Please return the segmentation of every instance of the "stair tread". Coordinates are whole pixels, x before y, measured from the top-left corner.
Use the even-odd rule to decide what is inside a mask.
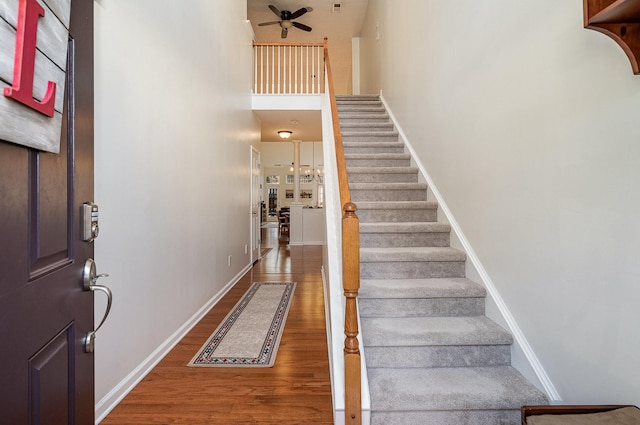
[[[352,147],[351,148],[357,147],[359,148],[370,147],[374,148],[385,147],[404,147],[403,143],[396,141],[391,142],[389,141],[356,141],[350,142],[344,141],[342,145],[346,148]]]
[[[356,129],[363,129],[370,130],[373,128],[381,128],[388,129],[385,131],[391,131],[394,127],[393,123],[389,122],[371,124],[359,122],[351,122],[349,123],[345,123],[340,125],[341,129],[347,129],[351,130]]]
[[[379,222],[375,223],[360,223],[360,233],[407,233],[430,232],[448,232],[451,230],[451,226],[446,223],[430,222]]]
[[[386,137],[396,137],[399,135],[398,132],[391,130],[392,131],[376,130],[369,130],[367,131],[341,131],[341,135],[344,137],[356,137],[360,136],[360,137],[364,136],[373,137],[379,136]]]
[[[371,396],[372,410],[379,411],[471,410],[506,409],[517,409],[526,404],[548,404],[548,399],[511,366],[497,366],[492,367],[426,368],[373,368],[368,370]]]
[[[449,247],[386,247],[384,248],[360,248],[360,258],[361,262],[400,262],[404,261],[408,262],[421,261],[440,261],[444,262],[449,261],[466,261],[466,254],[462,251]]]
[[[371,173],[380,174],[417,174],[419,170],[415,167],[349,167],[349,174],[367,174]]]
[[[382,106],[382,104],[380,100],[370,99],[362,99],[358,100],[337,100],[337,103],[336,101],[338,107],[344,106],[361,105],[369,105]]]
[[[363,317],[361,321],[364,346],[431,346],[436,345],[440,346],[465,345],[510,345],[513,341],[511,334],[485,316],[461,317],[452,316],[446,317],[431,316],[429,317]]]
[[[360,201],[356,204],[358,209],[362,210],[367,209],[400,209],[398,210],[407,209],[438,209],[438,204],[434,201]]]
[[[374,113],[360,112],[352,112],[341,112],[339,115],[340,126],[345,121],[358,120],[358,123],[363,123],[362,119],[363,120],[371,120],[377,123],[384,122],[389,122],[390,118],[387,113],[378,112]]]
[[[392,189],[403,190],[425,190],[429,187],[426,183],[412,182],[384,183],[377,183],[351,183],[349,186],[350,190],[388,190]]]
[[[389,116],[383,109],[376,111],[355,110],[347,111],[341,111],[338,113],[340,122],[344,120],[351,120],[356,119],[360,120],[365,119],[384,120],[387,122],[391,122]]]
[[[379,99],[379,95],[377,94],[336,94],[336,99],[359,99],[372,98]]]
[[[386,113],[385,109],[381,104],[375,105],[369,105],[363,104],[365,105],[351,104],[343,104],[345,105],[338,104],[338,110],[339,114],[343,112],[375,112]]]
[[[486,292],[485,288],[470,279],[464,278],[434,278],[430,279],[362,279],[361,286],[358,297],[362,299],[375,298],[442,298],[465,297],[486,297]]]
[[[396,159],[409,159],[411,158],[410,154],[402,153],[345,153],[345,159],[383,159],[387,158]],[[349,167],[346,168],[349,169]]]

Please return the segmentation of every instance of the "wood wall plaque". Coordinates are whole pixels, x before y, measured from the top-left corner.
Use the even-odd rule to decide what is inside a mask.
[[[0,5],[0,140],[55,153],[59,153],[59,142],[61,131],[67,61],[67,51],[69,43],[69,25],[71,0],[1,0]],[[47,111],[46,99],[47,93],[52,99]],[[35,49],[29,46],[30,39],[32,43],[35,36]],[[51,93],[52,87],[55,87],[55,93]],[[25,93],[32,92],[30,98]]]

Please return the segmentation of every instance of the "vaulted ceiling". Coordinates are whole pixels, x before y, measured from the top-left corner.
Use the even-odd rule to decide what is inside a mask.
[[[350,39],[359,35],[366,10],[368,0],[247,0],[247,8],[248,18],[251,22],[257,41],[264,42],[281,42],[281,31],[279,25],[258,26],[259,23],[279,20],[277,16],[269,9],[268,5],[274,5],[279,11],[286,10],[293,12],[304,7],[312,7],[312,11],[305,14],[295,21],[313,28],[310,33],[296,28],[289,29],[286,41],[291,42],[321,42],[325,37],[329,38],[329,42],[334,39],[339,40]],[[339,12],[334,12],[334,4],[340,4]]]
[[[255,40],[259,42],[322,42],[324,38],[328,38],[330,50],[350,53],[335,55],[340,59],[344,58],[348,63],[335,63],[332,54],[332,66],[334,72],[342,70],[350,74],[344,78],[351,78],[351,39],[359,35],[369,0],[247,0],[247,15],[255,35]],[[320,113],[316,111],[255,111],[261,121],[262,141],[274,141],[277,130],[286,129],[294,130],[296,139],[306,141],[322,141],[320,119]],[[277,24],[259,27],[258,23],[280,21],[278,17],[268,6],[272,5],[280,11],[285,10],[294,12],[304,7],[313,9],[293,21],[312,27],[311,33],[293,27],[289,29],[286,40],[281,39],[281,27]],[[333,6],[340,4],[339,9]]]

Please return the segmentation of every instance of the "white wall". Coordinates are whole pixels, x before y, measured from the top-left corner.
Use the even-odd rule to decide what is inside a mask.
[[[250,144],[259,145],[259,129],[251,111],[252,57],[250,28],[246,22],[246,2],[234,0],[135,0],[107,0],[96,2],[95,54],[96,74],[95,201],[100,207],[101,236],[96,240],[96,259],[99,272],[109,273],[110,277],[100,281],[113,289],[114,301],[111,316],[98,334],[96,344],[96,399],[99,418],[177,338],[203,306],[208,306],[250,265],[250,253],[245,255],[245,245],[250,245]],[[96,318],[100,318],[105,304],[97,294]],[[231,254],[231,267],[226,265]]]
[[[640,403],[640,340],[636,334],[640,316],[640,198],[637,185],[640,180],[640,76],[634,76],[622,50],[606,36],[583,28],[582,0],[487,0],[481,4],[470,0],[371,0],[361,39],[361,92],[383,94],[488,273],[566,403]]]

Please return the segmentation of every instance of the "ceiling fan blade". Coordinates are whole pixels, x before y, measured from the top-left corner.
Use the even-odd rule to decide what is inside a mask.
[[[264,26],[278,24],[281,22],[279,21],[269,21],[271,22],[267,22],[259,23],[258,26]]]
[[[306,25],[296,22],[292,22],[292,25],[297,28],[305,31],[310,32],[312,31],[312,28]]]
[[[268,5],[269,9],[279,18],[281,18],[281,12],[273,5]]]
[[[308,12],[314,11],[313,10],[313,8],[309,7],[303,7],[296,11],[291,14],[290,19],[295,19],[302,16]]]
[[[281,38],[283,39],[287,38],[288,32],[289,31],[285,28],[283,28],[281,32]]]

